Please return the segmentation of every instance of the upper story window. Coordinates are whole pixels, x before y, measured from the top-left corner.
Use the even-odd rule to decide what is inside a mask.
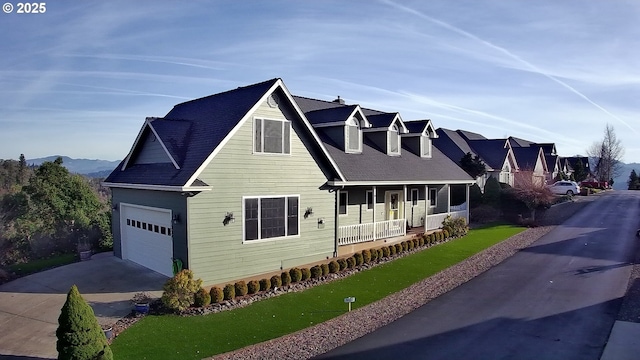
[[[400,153],[400,137],[398,125],[394,123],[391,130],[389,131],[388,132],[388,154],[391,155],[399,155]]]
[[[430,158],[431,156],[432,142],[430,138],[425,136],[421,136],[420,139],[420,151],[421,157],[426,158]]]
[[[254,121],[254,152],[257,153],[282,154],[290,154],[291,140],[291,123],[286,120],[255,118]]]
[[[347,121],[345,128],[345,151],[348,153],[358,153],[362,152],[362,133],[360,123],[356,118],[352,118]]]

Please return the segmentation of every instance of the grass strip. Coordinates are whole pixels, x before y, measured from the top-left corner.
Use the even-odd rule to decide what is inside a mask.
[[[41,259],[33,260],[27,263],[16,264],[9,266],[9,270],[16,274],[18,276],[24,276],[49,269],[64,265],[70,264],[76,262],[78,259],[76,254],[62,254],[45,259]]]
[[[457,263],[524,230],[523,228],[506,225],[471,230],[468,235],[350,276],[346,278],[315,287],[302,292],[287,294],[257,302],[247,307],[204,316],[181,317],[173,315],[147,316],[117,337],[111,346],[116,359],[199,359],[234,350],[291,333],[339,316],[347,311],[347,306],[343,301],[345,297],[353,296],[357,298],[352,308],[359,308],[390,295]]]

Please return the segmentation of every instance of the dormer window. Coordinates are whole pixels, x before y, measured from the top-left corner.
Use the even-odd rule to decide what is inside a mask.
[[[429,158],[431,157],[431,153],[432,143],[431,138],[430,138],[426,136],[420,136],[420,154],[422,158]]]
[[[388,155],[400,155],[400,137],[398,125],[394,123],[391,128],[392,129],[388,131]]]
[[[360,121],[353,117],[347,121],[345,125],[345,152],[350,153],[362,153],[362,134]]]

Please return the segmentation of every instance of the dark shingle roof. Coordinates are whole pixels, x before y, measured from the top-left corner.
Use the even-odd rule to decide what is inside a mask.
[[[429,120],[410,120],[412,121],[408,121],[404,122],[405,127],[409,130],[409,133],[415,133],[420,134],[428,124]]]
[[[508,148],[505,149],[506,139],[484,139],[480,140],[468,140],[469,145],[474,151],[485,163],[485,164],[494,169],[501,169],[508,153]]]
[[[328,151],[345,177],[347,181],[363,181],[367,182],[384,181],[422,182],[427,181],[472,181],[471,177],[441,152],[436,148],[432,148],[432,158],[422,158],[403,147],[401,156],[389,156],[365,141],[362,154],[347,154],[321,133],[320,137]]]
[[[342,106],[311,111],[305,114],[310,123],[315,125],[325,123],[335,122],[342,121],[346,121],[351,114],[356,109],[357,105],[351,105],[349,106]]]
[[[533,147],[514,147],[513,150],[518,166],[521,170],[534,170],[537,162],[540,148],[531,146]]]
[[[395,113],[381,113],[375,114],[366,114],[367,120],[371,123],[373,128],[388,128],[391,124],[397,114]]]
[[[463,137],[461,137],[459,133],[455,131],[442,128],[436,129],[437,138],[432,139],[433,145],[437,148],[454,162],[459,163],[463,156],[470,152],[474,155],[477,155],[473,149],[468,144]]]
[[[170,164],[130,165],[122,172],[120,166],[109,175],[105,182],[175,186],[184,186],[206,159],[242,118],[279,79],[273,79],[267,81],[178,104],[163,118],[153,120],[152,125],[180,167],[176,169]]]

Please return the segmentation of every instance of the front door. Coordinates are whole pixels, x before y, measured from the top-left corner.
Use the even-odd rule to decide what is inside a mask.
[[[395,220],[401,218],[401,203],[403,200],[403,196],[402,198],[403,192],[401,191],[388,191],[385,193],[386,213],[386,220]]]

